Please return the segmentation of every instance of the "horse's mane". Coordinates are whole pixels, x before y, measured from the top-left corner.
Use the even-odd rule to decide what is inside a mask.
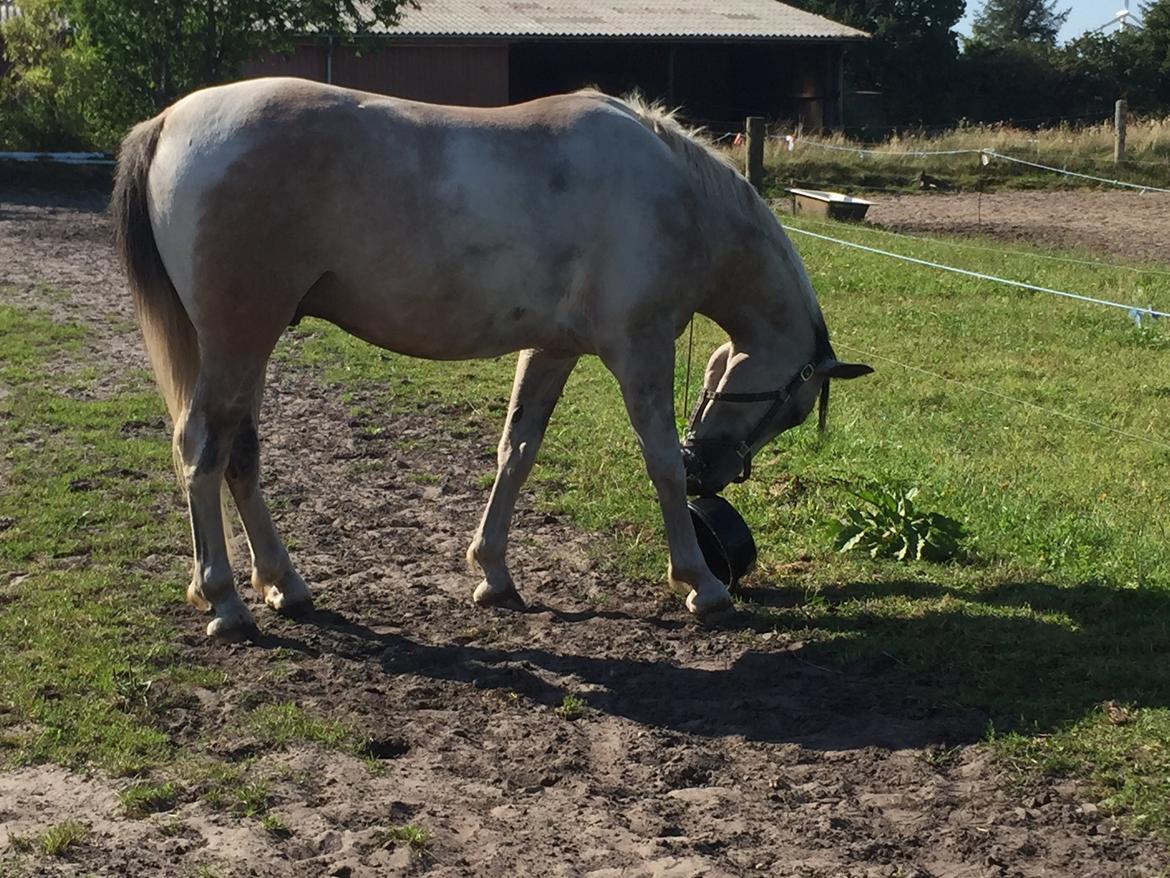
[[[751,185],[739,172],[731,156],[718,149],[702,128],[689,126],[680,121],[678,108],[669,108],[659,100],[649,101],[638,90],[616,98],[594,89],[586,89],[581,92],[608,100],[631,113],[647,128],[660,138],[673,153],[679,157],[697,181],[700,189],[714,200],[730,205],[735,204],[759,221],[765,214],[770,221],[775,221],[770,211]]]

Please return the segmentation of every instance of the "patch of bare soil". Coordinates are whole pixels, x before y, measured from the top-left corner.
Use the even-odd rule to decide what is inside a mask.
[[[953,194],[877,195],[866,219],[894,231],[965,236],[986,236],[1012,242],[1044,244],[1056,247],[1096,251],[1122,263],[1127,260],[1166,262],[1170,253],[1170,194],[1130,191],[1051,190]]]
[[[924,707],[875,666],[821,668],[802,658],[802,644],[744,625],[700,628],[653,586],[627,581],[591,561],[593,536],[525,506],[517,513],[512,563],[528,612],[483,611],[473,607],[463,553],[486,497],[476,478],[493,467],[492,439],[467,433],[462,411],[448,409],[357,420],[312,373],[280,362],[272,365],[263,431],[266,480],[277,520],[317,598],[317,610],[297,621],[281,619],[251,600],[265,635],[259,643],[223,647],[205,642],[202,619],[183,605],[173,610],[190,661],[224,669],[228,682],[165,717],[175,742],[234,763],[248,758],[272,783],[274,813],[291,831],[280,835],[200,799],[138,821],[122,815],[111,779],[45,765],[0,774],[0,864],[33,863],[34,874],[187,875],[206,865],[220,875],[292,876],[428,874],[438,876],[998,876],[1159,875],[1170,863],[1162,844],[1124,836],[1069,784],[1013,788],[978,744],[986,717]],[[129,313],[104,237],[104,220],[87,204],[12,204],[0,199],[0,287],[6,300],[49,307],[62,318],[87,319],[91,310]],[[370,741],[377,765],[315,745],[265,746],[237,724],[245,709],[283,700],[357,726]],[[84,820],[92,832],[63,858],[13,858],[11,834],[33,834],[67,818]],[[98,322],[111,374],[145,363],[124,332]],[[409,823],[432,833],[422,855],[379,834],[381,828]],[[556,710],[568,693],[587,705],[575,720]],[[40,283],[66,290],[69,295],[44,303]]]

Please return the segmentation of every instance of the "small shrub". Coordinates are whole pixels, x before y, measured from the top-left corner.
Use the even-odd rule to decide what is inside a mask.
[[[584,700],[572,694],[566,694],[563,698],[561,704],[556,709],[556,713],[565,719],[574,720],[583,716],[587,706]]]
[[[875,486],[852,493],[863,503],[849,507],[843,518],[833,524],[835,547],[839,552],[862,551],[874,558],[883,557],[904,561],[919,560],[942,562],[953,560],[960,554],[965,535],[962,525],[954,519],[937,513],[926,513],[916,510],[913,502],[918,492],[917,488],[906,490]]]

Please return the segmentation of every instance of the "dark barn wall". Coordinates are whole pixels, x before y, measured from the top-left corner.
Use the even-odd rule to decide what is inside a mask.
[[[243,72],[248,76],[288,75],[326,81],[331,70],[331,81],[336,85],[422,101],[470,106],[496,106],[508,103],[508,48],[504,45],[391,45],[357,51],[353,47],[333,46],[331,65],[328,46],[321,44],[302,44],[288,55],[269,55],[248,64]]]
[[[244,64],[241,73],[248,78],[271,76],[291,76],[321,81],[325,81],[327,73],[326,47],[312,44],[300,44],[292,52],[281,54],[265,54],[254,60]]]
[[[740,130],[747,115],[763,115],[770,119],[801,122],[811,128],[840,126],[840,72],[843,52],[840,44],[606,42],[566,41],[517,43],[511,47],[509,84],[511,102],[593,85],[615,95],[637,88],[649,97],[661,99],[669,105],[682,107],[687,118],[715,129]]]

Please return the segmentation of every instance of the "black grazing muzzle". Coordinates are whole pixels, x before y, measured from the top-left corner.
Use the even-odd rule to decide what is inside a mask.
[[[688,493],[704,496],[713,494],[724,487],[726,481],[714,488],[708,481],[715,467],[710,465],[713,457],[724,458],[733,455],[738,459],[738,474],[729,480],[738,484],[750,477],[754,447],[787,408],[796,392],[817,374],[817,366],[807,362],[784,388],[771,391],[748,393],[719,392],[704,388],[690,417],[682,446],[682,450]],[[710,402],[755,403],[766,401],[772,403],[741,442],[696,439],[696,430]],[[828,377],[825,377],[821,397],[822,408],[820,422],[822,430],[826,414]]]

